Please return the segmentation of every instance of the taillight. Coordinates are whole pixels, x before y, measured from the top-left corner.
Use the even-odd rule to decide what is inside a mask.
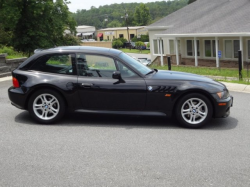
[[[12,78],[13,84],[13,85],[15,88],[19,88],[20,86],[18,80],[14,77]]]

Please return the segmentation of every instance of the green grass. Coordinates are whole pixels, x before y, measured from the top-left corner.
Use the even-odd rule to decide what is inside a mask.
[[[239,71],[236,69],[219,68],[215,68],[199,67],[181,66],[172,66],[172,70],[174,71],[178,71],[192,73],[202,75],[220,76],[227,77],[239,77]],[[168,68],[168,66],[160,67],[162,66],[150,66],[153,68],[167,70]],[[247,70],[243,70],[242,72],[246,77],[247,73]]]
[[[192,73],[200,75],[215,76],[220,76],[219,78],[215,78],[216,80],[229,82],[236,83],[245,84],[249,84],[250,78],[250,71],[249,69],[249,73],[246,69],[242,71],[242,75],[244,80],[239,81],[239,73],[238,69],[217,68],[200,67],[182,66],[172,66],[172,70],[174,71],[178,71],[183,72]],[[168,70],[168,66],[160,67],[162,66],[151,66],[151,68],[166,70]],[[229,80],[232,79],[234,80]]]
[[[145,54],[149,54],[150,52],[150,50],[146,50],[148,49],[145,50],[141,50],[141,51],[137,49],[130,49],[132,50],[124,48],[122,48],[118,49],[126,53],[132,53]]]
[[[21,55],[16,54],[18,55],[10,55],[6,56],[6,59],[13,59],[18,58],[22,58],[26,57],[26,56],[19,54]]]
[[[249,79],[247,80],[243,80],[245,81],[241,80],[243,81],[237,80],[233,80],[229,81],[229,80],[218,79],[217,81],[226,82],[231,83],[244,84],[250,85],[250,81]]]

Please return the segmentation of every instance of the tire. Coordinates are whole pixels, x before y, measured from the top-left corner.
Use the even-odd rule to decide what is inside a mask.
[[[205,96],[201,94],[195,93],[193,94],[189,94],[182,97],[177,104],[175,112],[176,117],[179,122],[183,127],[190,128],[200,128],[204,126],[205,124],[211,120],[213,112],[213,108],[211,103],[209,99]]]
[[[43,89],[34,93],[29,100],[28,105],[28,110],[32,118],[36,120],[38,123],[45,124],[50,124],[55,122],[62,118],[65,113],[65,107],[66,109],[65,103],[63,99],[60,94],[59,94],[55,91],[48,89]]]

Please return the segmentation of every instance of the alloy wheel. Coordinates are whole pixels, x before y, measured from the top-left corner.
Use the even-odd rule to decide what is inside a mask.
[[[33,110],[36,116],[41,119],[44,120],[50,120],[56,117],[58,114],[60,110],[60,105],[58,99],[54,96],[50,94],[41,94],[36,97],[33,103]]]
[[[202,100],[198,98],[191,98],[184,102],[184,103],[181,108],[181,114],[183,118],[187,123],[192,124],[198,124],[204,121],[206,118],[208,114],[208,108],[206,103]]]

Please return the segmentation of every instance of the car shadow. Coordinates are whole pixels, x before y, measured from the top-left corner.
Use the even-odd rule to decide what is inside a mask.
[[[135,128],[168,129],[176,129],[181,128],[175,118],[171,118],[155,116],[136,116],[122,115],[100,114],[78,113],[71,113],[66,115],[65,115],[63,119],[56,123],[47,125],[45,126],[88,126],[103,127],[122,128],[131,129]],[[205,127],[197,130],[230,130],[236,128],[238,122],[235,118],[229,117],[224,119],[218,118],[220,119],[212,119]],[[32,125],[41,125],[32,119],[27,111],[20,112],[15,118],[15,122],[23,124]]]

